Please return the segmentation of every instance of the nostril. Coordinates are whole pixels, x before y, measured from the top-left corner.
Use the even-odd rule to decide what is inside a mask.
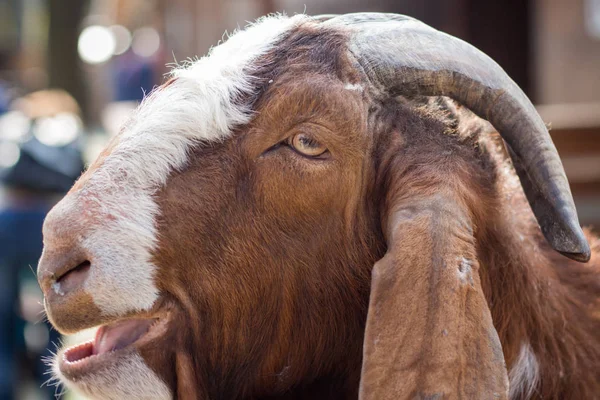
[[[56,280],[56,282],[60,282],[65,279],[70,275],[72,274],[85,273],[89,270],[91,263],[87,260],[85,260],[85,261],[81,263],[74,268],[71,269]]]
[[[77,288],[81,287],[88,275],[91,267],[91,263],[87,260],[81,263],[61,276],[52,284],[52,288],[56,294],[63,295],[77,289]]]

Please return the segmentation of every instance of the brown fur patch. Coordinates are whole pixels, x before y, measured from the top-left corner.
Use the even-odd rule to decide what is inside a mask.
[[[572,399],[592,398],[600,392],[600,349],[598,311],[600,265],[598,240],[590,235],[594,252],[590,263],[583,266],[554,253],[544,240],[506,159],[497,136],[486,132],[479,122],[445,99],[427,101],[372,100],[368,86],[347,58],[345,33],[325,29],[308,22],[284,38],[275,50],[256,63],[256,97],[237,100],[254,105],[257,117],[224,142],[201,145],[194,149],[187,169],[173,173],[166,186],[156,196],[162,212],[157,222],[161,244],[153,259],[159,267],[157,282],[163,296],[156,307],[171,310],[171,331],[142,354],[147,363],[172,387],[179,398],[244,399],[341,399],[358,397],[372,265],[384,256],[393,225],[389,220],[398,205],[441,196],[463,211],[467,225],[448,212],[439,226],[451,226],[469,240],[468,257],[476,261],[466,285],[481,286],[510,371],[522,343],[529,342],[538,360],[541,375],[534,393],[541,398]],[[437,224],[424,220],[413,229],[429,225],[429,231],[401,243],[405,257],[424,258],[420,250],[443,248],[442,261],[452,247],[432,233]],[[287,137],[306,132],[330,150],[326,158],[309,160],[287,145]],[[477,357],[462,351],[460,362],[450,375],[470,370]],[[413,379],[429,383],[427,366],[417,365]],[[406,299],[436,311],[433,291],[430,298]],[[366,88],[363,92],[346,90],[346,83],[360,83]],[[476,309],[487,311],[484,303],[476,299]],[[422,277],[431,272],[425,268],[414,275]],[[409,312],[399,304],[395,314]],[[401,269],[403,258],[397,258],[394,266]],[[479,287],[464,295],[479,295]],[[436,396],[430,391],[414,395]]]
[[[156,257],[161,287],[179,307],[177,321],[189,321],[178,346],[193,358],[194,375],[176,379],[179,385],[199,388],[213,398],[355,398],[360,376],[363,332],[372,264],[383,255],[387,198],[405,199],[434,194],[443,187],[469,209],[482,283],[510,370],[520,342],[530,340],[543,368],[538,394],[566,396],[569,390],[580,395],[594,393],[598,343],[592,336],[597,323],[585,315],[596,299],[597,255],[589,266],[581,266],[553,253],[545,243],[519,188],[505,186],[499,174],[504,165],[504,155],[494,136],[490,136],[459,107],[442,99],[434,103],[396,102],[370,103],[369,94],[346,91],[343,84],[360,79],[343,54],[344,36],[306,25],[286,38],[257,75],[262,88],[255,99],[244,99],[255,104],[258,118],[225,143],[197,148],[188,170],[174,175],[158,198],[163,213],[159,222],[162,245]],[[331,151],[327,160],[307,160],[282,144],[287,137],[306,128]],[[528,216],[512,227],[509,214],[519,212]],[[553,366],[562,364],[571,375],[560,378]],[[540,282],[551,282],[552,290],[539,291]],[[569,318],[574,319],[559,331],[567,337],[552,333]],[[514,242],[525,234],[527,245]],[[520,201],[505,202],[508,195]],[[391,185],[400,178],[402,185]]]

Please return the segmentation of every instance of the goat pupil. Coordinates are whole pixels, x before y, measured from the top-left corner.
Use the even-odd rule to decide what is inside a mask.
[[[319,144],[316,142],[317,141],[306,136],[302,135],[301,137],[300,135],[300,141],[302,145],[302,146],[312,148],[319,147]]]

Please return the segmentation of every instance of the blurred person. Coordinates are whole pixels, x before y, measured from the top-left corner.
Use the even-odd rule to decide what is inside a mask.
[[[33,93],[13,102],[9,110],[0,117],[0,399],[13,399],[18,388],[17,384],[24,381],[19,366],[25,364],[25,374],[40,387],[48,378],[42,359],[50,355],[59,339],[59,334],[44,320],[41,294],[36,290],[34,270],[42,251],[42,224],[47,212],[68,190],[83,169],[80,143],[82,127],[79,107],[74,99],[64,91],[48,90]],[[42,388],[48,398],[54,396],[55,388],[44,384]]]
[[[156,61],[150,57],[143,57],[136,54],[130,49],[127,52],[115,58],[111,70],[113,79],[115,98],[114,100],[119,102],[126,101],[135,101],[140,102],[146,94],[151,92],[155,84],[155,77],[156,73],[154,65]]]
[[[0,82],[0,116],[8,111],[9,101],[9,95],[7,85],[1,79]]]

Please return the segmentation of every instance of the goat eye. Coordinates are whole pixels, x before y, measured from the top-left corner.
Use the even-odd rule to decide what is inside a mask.
[[[315,139],[308,135],[301,133],[295,135],[289,139],[288,144],[294,148],[295,150],[303,155],[310,157],[317,157],[327,152],[327,148],[320,143]]]

